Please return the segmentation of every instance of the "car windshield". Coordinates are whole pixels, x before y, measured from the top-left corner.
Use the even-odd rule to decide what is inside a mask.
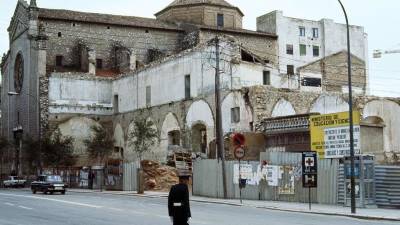
[[[62,182],[62,180],[60,176],[47,176],[47,181],[60,182]]]

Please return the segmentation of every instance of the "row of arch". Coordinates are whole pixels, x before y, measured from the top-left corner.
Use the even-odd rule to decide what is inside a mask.
[[[305,113],[315,113],[326,114],[347,111],[348,109],[348,103],[341,97],[337,95],[321,95],[316,99],[310,107],[307,112],[302,112],[296,111],[295,107],[289,101],[284,98],[279,99],[275,104],[271,113],[271,117],[276,117],[293,115]]]
[[[190,149],[195,152],[209,154],[209,145],[215,138],[214,124],[215,119],[213,111],[209,103],[205,100],[199,100],[192,103],[188,108],[184,119],[180,118],[172,112],[168,112],[162,119],[163,122],[156,128],[159,134],[159,138],[157,143],[147,157],[161,161],[165,160],[169,148],[175,148],[182,145],[183,139],[187,138],[185,147]],[[222,124],[224,133],[231,132],[235,130],[250,130],[253,119],[253,113],[250,107],[246,105],[241,92],[232,92],[225,97],[222,103],[222,114],[225,115],[222,120]],[[130,160],[136,157],[132,150],[127,145],[127,135],[133,127],[132,121],[125,132],[120,124],[115,124],[114,138],[118,147],[127,149],[125,156]],[[238,108],[238,117],[241,119],[237,122],[232,120],[233,108]],[[155,121],[157,118],[150,117],[146,119]],[[186,133],[182,134],[184,130]]]
[[[214,138],[214,114],[209,104],[204,100],[199,100],[192,103],[188,109],[184,119],[180,119],[172,112],[167,113],[164,118],[160,118],[163,122],[159,125],[154,127],[159,132],[159,140],[147,157],[162,161],[165,160],[168,148],[172,146],[178,146],[182,144],[183,134],[183,130],[190,133],[189,137],[192,150],[199,152],[207,153],[209,144]],[[376,99],[368,102],[359,108],[364,120],[378,121],[385,125],[383,129],[384,143],[384,151],[387,152],[400,147],[400,141],[395,135],[400,133],[400,106],[395,102],[383,99]],[[250,130],[253,119],[253,112],[250,106],[246,105],[245,101],[241,93],[230,93],[224,100],[222,104],[222,112],[225,116],[223,120],[223,129],[225,133],[237,130]],[[92,119],[78,117],[80,118],[73,118],[59,126],[63,134],[68,135],[72,135],[76,140],[77,149],[83,151],[83,138],[87,137],[91,126],[98,123]],[[348,103],[341,97],[337,95],[320,95],[313,103],[309,109],[308,113],[319,113],[323,114],[348,111]],[[125,150],[125,157],[133,159],[135,156],[131,148],[127,144],[127,135],[133,128],[132,121],[125,130],[119,122],[114,125],[114,134],[115,146]],[[288,100],[282,98],[277,100],[272,109],[270,116],[273,117],[286,116],[305,113],[295,109],[294,105]],[[240,108],[239,112],[240,122],[236,123],[232,120],[232,109],[236,107]],[[158,119],[149,117],[148,120],[154,121]]]
[[[393,101],[385,99],[373,99],[365,103],[365,105],[357,105],[356,107],[360,112],[362,116],[362,121],[369,124],[383,125],[383,149],[378,149],[375,151],[381,151],[382,154],[390,152],[400,152],[400,139],[397,137],[400,132],[400,105]],[[325,114],[348,111],[348,102],[341,97],[336,95],[322,95],[310,106],[308,113],[316,113]],[[296,112],[295,107],[288,100],[281,98],[276,103],[271,113],[271,117],[289,116],[290,115],[300,114],[302,112]]]

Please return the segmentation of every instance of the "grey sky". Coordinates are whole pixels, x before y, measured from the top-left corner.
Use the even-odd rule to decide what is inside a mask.
[[[400,23],[400,0],[342,0],[348,12],[350,23],[357,25],[364,26],[369,36],[370,64],[370,75],[371,91],[373,95],[388,96],[400,96],[400,69],[398,64],[400,61],[400,54],[385,55],[380,59],[372,59],[372,53],[373,49],[400,49],[400,29],[396,29]],[[256,17],[274,10],[282,10],[285,16],[318,20],[322,18],[330,18],[338,22],[344,23],[344,17],[337,0],[227,0],[228,2],[241,8],[245,15],[244,20],[244,28],[254,30],[256,26]],[[38,6],[45,8],[59,8],[82,11],[127,15],[147,17],[154,17],[153,14],[168,5],[173,0],[151,0],[147,1],[139,0],[67,0],[37,0]],[[7,28],[14,11],[17,0],[0,0],[0,53],[6,52],[8,48],[8,41]]]

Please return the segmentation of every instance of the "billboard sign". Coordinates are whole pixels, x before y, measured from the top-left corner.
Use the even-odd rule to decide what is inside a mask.
[[[310,122],[311,150],[318,153],[319,158],[340,158],[350,155],[350,145],[349,112],[342,112],[338,113],[310,116]],[[353,111],[354,131],[354,151],[356,155],[361,153],[360,148],[360,115],[358,111]]]

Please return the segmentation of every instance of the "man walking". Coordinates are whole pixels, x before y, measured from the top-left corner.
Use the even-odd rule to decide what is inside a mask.
[[[171,187],[168,198],[168,207],[169,215],[173,224],[174,225],[188,225],[188,221],[191,216],[189,201],[189,193],[188,189],[189,177],[190,177],[189,173],[179,172],[179,183]]]

